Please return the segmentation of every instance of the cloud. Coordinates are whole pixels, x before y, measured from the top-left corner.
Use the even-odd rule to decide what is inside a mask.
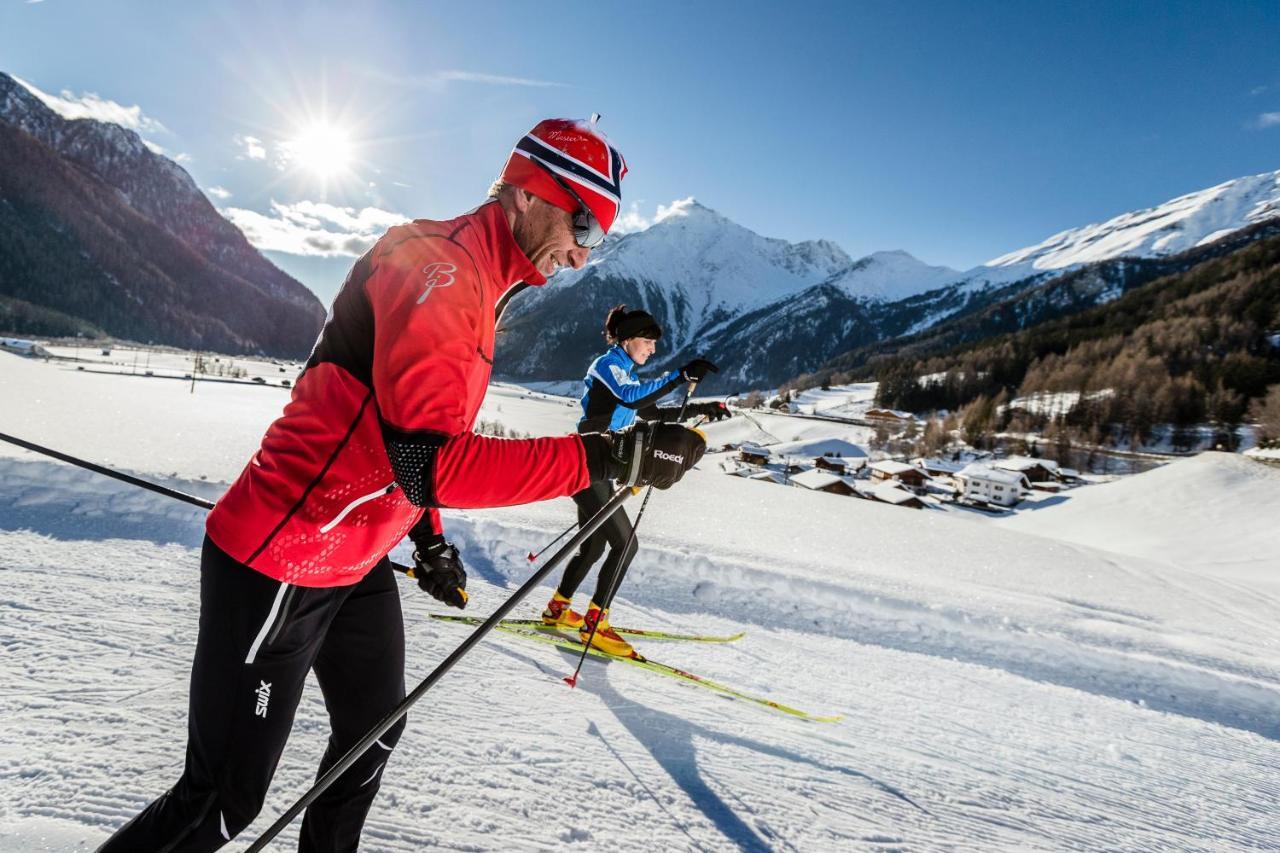
[[[116,124],[141,133],[168,132],[162,123],[145,115],[139,105],[125,106],[114,101],[102,98],[95,93],[87,93],[77,96],[65,89],[57,96],[46,93],[27,81],[15,77],[14,79],[51,109],[67,119],[93,119]]]
[[[394,75],[375,69],[365,69],[365,73],[371,77],[391,84],[419,88],[441,89],[451,83],[471,83],[484,85],[544,88],[565,88],[569,84],[553,81],[454,69],[441,70],[419,75]]]
[[[681,216],[687,213],[689,208],[697,203],[695,198],[691,196],[686,198],[674,200],[668,205],[658,204],[653,216],[645,216],[640,209],[641,201],[631,202],[630,207],[619,215],[610,229],[611,233],[623,234],[642,231],[657,223],[674,216]]]
[[[1256,122],[1258,128],[1261,129],[1280,125],[1280,112],[1268,112],[1259,115]]]
[[[1250,90],[1250,96],[1257,96],[1263,94],[1268,91],[1271,87],[1268,85],[1259,85]]]
[[[236,159],[265,160],[267,156],[267,151],[261,140],[252,136],[238,134],[233,137],[235,143],[242,153]]]
[[[218,199],[224,201],[232,197],[232,193],[226,189],[220,186],[205,187],[205,191],[208,195]]]
[[[272,200],[269,214],[238,208],[223,208],[220,213],[244,232],[251,244],[260,249],[298,255],[327,257],[344,256],[357,257],[373,245],[386,229],[409,220],[401,214],[372,207],[360,209],[341,207],[320,202],[303,201],[292,204],[283,204]]]
[[[615,220],[611,229],[611,233],[629,233],[646,230],[653,223],[653,219],[644,216],[640,211],[638,202],[631,202],[629,209],[621,213]]]

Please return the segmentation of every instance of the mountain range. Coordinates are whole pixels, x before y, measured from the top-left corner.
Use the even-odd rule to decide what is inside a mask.
[[[925,264],[904,251],[879,252],[854,260],[829,241],[790,242],[762,237],[691,199],[670,206],[659,220],[643,231],[610,237],[582,270],[560,272],[548,285],[516,300],[505,320],[496,359],[497,371],[514,379],[576,379],[601,346],[600,329],[607,308],[619,303],[645,307],[664,324],[664,340],[653,368],[677,366],[696,354],[712,358],[722,369],[703,386],[709,391],[772,386],[804,373],[863,363],[881,347],[891,348],[943,326],[959,341],[975,334],[1004,332],[1109,301],[1168,267],[1154,262],[1209,244],[1280,215],[1280,171],[1232,180],[1155,206],[1056,234],[1036,245],[1007,253],[965,272]]]
[[[17,79],[0,72],[0,244],[0,326],[12,332],[42,335],[101,334],[191,348],[290,356],[306,355],[324,319],[324,307],[307,288],[271,264],[236,227],[221,216],[181,166],[152,150],[131,130],[101,120],[62,118]]]

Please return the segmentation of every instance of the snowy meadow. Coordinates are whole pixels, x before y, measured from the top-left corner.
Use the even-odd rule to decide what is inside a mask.
[[[725,475],[726,452],[712,452],[677,488],[654,495],[640,528],[641,549],[613,608],[616,626],[746,636],[729,644],[638,641],[648,657],[813,713],[843,715],[835,724],[804,721],[616,662],[588,659],[576,690],[561,682],[577,661],[570,651],[495,632],[415,706],[366,827],[364,849],[865,850],[1274,849],[1280,834],[1280,534],[1280,469],[1212,452],[1116,482],[1079,488],[1006,518],[899,507]],[[178,778],[183,754],[188,674],[196,632],[202,510],[0,443],[0,850],[89,850]],[[288,397],[276,365],[251,367],[268,383],[184,383],[180,357],[147,376],[97,372],[0,353],[0,430],[213,500],[237,474]],[[470,614],[490,613],[531,571],[525,555],[542,547],[576,517],[564,498],[541,505],[444,514],[469,570]],[[710,448],[751,440],[799,454],[866,442],[866,428],[770,413],[708,425]],[[327,734],[326,710],[312,681],[262,815],[228,849],[242,849],[309,786]],[[480,417],[523,435],[570,432],[579,412],[573,399],[510,385],[493,385]],[[429,619],[444,608],[404,580],[409,685],[416,683],[465,637],[466,628]],[[865,387],[808,400],[820,414],[855,415]],[[534,617],[552,592],[550,582],[513,615]],[[294,849],[296,826],[271,848]]]

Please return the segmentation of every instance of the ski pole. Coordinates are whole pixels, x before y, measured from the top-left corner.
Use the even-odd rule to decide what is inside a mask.
[[[488,633],[556,567],[605,522],[632,494],[631,488],[623,487],[559,550],[479,626],[407,696],[354,745],[296,802],[246,849],[246,853],[257,853],[331,785],[347,769],[365,753],[370,746],[408,712],[417,701]]]
[[[599,625],[600,615],[593,624],[573,674],[563,679],[571,688],[575,687],[583,664]],[[623,550],[624,555],[629,551],[636,537],[637,530],[653,491],[652,484],[647,489],[635,522],[632,526],[627,542]],[[611,606],[612,599],[624,576],[629,567],[629,562],[615,577],[607,593],[605,602],[601,602],[602,610]],[[682,421],[689,402],[698,384],[696,380],[690,381],[676,421]]]
[[[39,453],[123,482],[167,496],[209,510],[215,506],[213,502],[111,469],[1,432],[0,439],[28,450]]]
[[[536,561],[539,557],[576,528],[579,525],[575,522],[567,528],[553,540],[536,553],[531,551],[527,555],[527,560],[532,563]]]

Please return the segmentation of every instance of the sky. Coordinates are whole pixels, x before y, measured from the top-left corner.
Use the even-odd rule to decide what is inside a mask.
[[[217,207],[275,262],[328,300],[356,256],[390,225],[407,218],[449,218],[478,204],[518,138],[543,117],[602,115],[601,125],[631,166],[624,184],[625,228],[644,228],[664,205],[690,196],[760,234],[792,240],[831,239],[854,256],[900,248],[929,263],[965,269],[1057,233],[1246,175],[1280,170],[1280,2],[865,3],[431,3],[74,2],[70,0],[0,0],[0,70],[17,76],[71,113],[106,117],[132,127],[189,171]]]

